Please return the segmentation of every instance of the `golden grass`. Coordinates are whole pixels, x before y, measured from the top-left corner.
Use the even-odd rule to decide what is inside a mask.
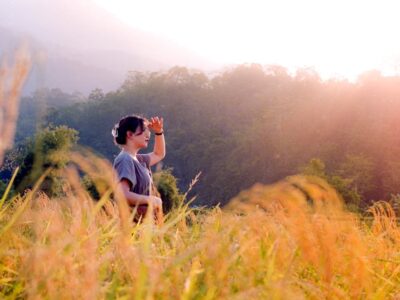
[[[16,55],[14,66],[10,67],[4,61],[0,68],[0,165],[2,164],[4,157],[4,152],[12,147],[15,133],[17,119],[18,117],[20,93],[24,82],[29,72],[30,66],[30,62],[29,55],[22,48]]]
[[[293,299],[383,299],[395,297],[400,290],[399,230],[390,206],[382,202],[371,208],[373,223],[369,225],[358,216],[346,211],[334,190],[317,178],[293,177],[271,186],[258,185],[236,197],[227,208],[197,211],[182,206],[168,216],[163,226],[155,226],[149,218],[141,224],[132,223],[126,206],[110,201],[106,187],[103,191],[104,199],[94,203],[76,180],[76,172],[69,168],[66,172],[66,197],[62,199],[50,199],[34,190],[14,199],[1,208],[0,263],[1,278],[0,285],[1,298],[58,299]]]

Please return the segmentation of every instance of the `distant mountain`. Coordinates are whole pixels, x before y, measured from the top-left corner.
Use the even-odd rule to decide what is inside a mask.
[[[29,93],[40,87],[60,88],[66,92],[79,91],[86,94],[97,87],[106,91],[116,88],[121,84],[129,70],[152,71],[168,68],[175,65],[183,65],[195,68],[207,69],[213,67],[210,63],[185,49],[164,38],[138,30],[133,29],[91,1],[86,0],[14,0],[0,2],[0,54],[11,53],[23,41],[28,42],[33,59],[34,65],[24,92]]]

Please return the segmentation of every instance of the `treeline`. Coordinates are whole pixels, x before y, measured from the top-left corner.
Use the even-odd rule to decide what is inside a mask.
[[[364,206],[374,200],[389,199],[400,191],[400,118],[400,77],[385,77],[376,72],[370,72],[361,76],[356,83],[340,80],[322,81],[313,70],[299,70],[294,76],[280,66],[241,65],[211,78],[200,72],[180,67],[173,68],[166,72],[152,73],[131,72],[118,90],[105,94],[99,89],[94,91],[83,101],[58,91],[59,98],[72,97],[61,106],[56,102],[46,101],[54,104],[44,114],[43,124],[65,125],[79,131],[79,142],[111,160],[119,151],[113,143],[110,132],[112,127],[122,116],[133,113],[140,113],[147,117],[158,115],[164,117],[167,146],[167,154],[163,168],[173,168],[172,172],[178,179],[179,186],[184,191],[195,176],[202,171],[200,179],[192,191],[198,195],[197,203],[211,205],[225,203],[234,195],[257,182],[270,183],[299,172],[329,177],[331,181],[342,187],[344,197],[358,206]],[[18,137],[22,139],[26,128],[34,127],[30,122],[35,114],[24,114],[22,110]],[[43,99],[52,99],[48,90]],[[27,102],[35,102],[36,97],[30,97]]]

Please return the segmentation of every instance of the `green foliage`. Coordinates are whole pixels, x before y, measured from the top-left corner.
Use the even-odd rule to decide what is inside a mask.
[[[7,187],[7,183],[3,182],[5,181],[0,180],[0,197],[3,195]]]
[[[306,165],[300,170],[304,175],[315,176],[319,177],[323,179],[327,179],[326,168],[325,163],[320,159],[312,158],[314,159],[311,159],[307,165]]]
[[[35,149],[42,160],[41,162],[44,167],[52,167],[57,169],[61,168],[65,166],[69,159],[68,155],[68,151],[77,143],[78,139],[78,133],[76,130],[69,128],[65,126],[58,126],[56,127],[49,127],[38,133],[35,138]]]
[[[104,99],[104,92],[100,89],[97,88],[95,89],[89,94],[88,99],[88,100],[93,101],[100,101]]]
[[[82,185],[93,199],[98,200],[100,200],[102,194],[103,195],[110,187],[109,182],[104,174],[91,174],[91,176],[87,174],[86,174],[82,177],[81,181]]]
[[[26,188],[31,188],[42,174],[48,169],[52,170],[43,182],[42,189],[47,193],[55,196],[62,193],[62,183],[59,175],[59,171],[64,168],[69,160],[69,152],[73,145],[77,144],[78,136],[77,131],[64,126],[58,126],[54,127],[48,127],[37,133],[34,140],[27,140],[24,149],[18,163],[19,163],[21,168],[15,180],[15,187],[18,192],[23,192]]]
[[[354,155],[350,154],[345,156],[345,160],[341,165],[340,163],[337,173],[351,181],[351,186],[365,199],[367,195],[373,191],[376,187],[373,181],[374,165],[370,158],[364,155]]]
[[[352,180],[348,178],[344,178],[338,175],[332,175],[328,176],[328,183],[332,185],[336,190],[343,198],[345,202],[349,209],[353,211],[357,211],[361,206],[362,197],[358,191],[356,187],[353,186],[352,181]]]
[[[317,158],[312,158],[307,165],[303,166],[300,170],[302,174],[312,176],[316,176],[321,178],[327,181],[330,185],[334,187],[337,192],[342,196],[346,204],[353,210],[360,206],[360,203],[362,198],[360,194],[357,189],[357,186],[354,186],[354,180],[351,178],[342,177],[334,172],[330,173],[327,172],[325,164],[322,160]],[[347,161],[344,165],[348,166],[349,164]],[[352,172],[351,174],[357,174]]]
[[[154,174],[153,179],[154,177],[154,182],[163,202],[163,209],[165,213],[171,210],[180,206],[184,200],[183,196],[180,192],[177,186],[177,180],[172,174],[171,169],[166,169],[168,170],[163,170]]]
[[[76,92],[71,94],[64,92],[56,88],[53,89],[43,88],[38,90],[30,96],[25,96],[21,98],[21,102],[15,138],[18,143],[23,142],[26,138],[34,136],[37,129],[42,126],[46,115],[52,115],[57,114],[58,109],[61,109],[74,104],[83,102],[85,99],[82,94]]]
[[[83,186],[88,192],[93,199],[98,200],[100,199],[100,194],[94,182],[88,175],[84,175],[81,181]]]
[[[57,90],[48,90],[28,98],[22,102],[22,114],[25,119],[41,100],[46,103],[46,123],[66,125],[79,131],[80,143],[91,148],[112,161],[119,150],[113,143],[110,131],[114,124],[123,116],[130,113],[140,113],[147,117],[159,115],[164,117],[167,146],[167,155],[164,161],[166,167],[173,167],[173,175],[179,179],[178,185],[182,190],[201,171],[203,175],[192,191],[197,194],[196,205],[206,205],[225,204],[240,191],[251,186],[256,182],[271,183],[297,172],[300,166],[314,157],[319,157],[326,164],[327,174],[339,176],[333,180],[338,187],[350,186],[352,202],[366,205],[377,199],[389,199],[390,195],[400,190],[400,138],[396,129],[400,127],[398,115],[400,108],[400,77],[386,77],[371,73],[363,75],[357,83],[338,80],[322,81],[316,72],[309,69],[299,70],[294,76],[281,66],[240,65],[209,77],[199,71],[177,66],[164,72],[131,72],[119,89],[105,94],[99,89],[94,90],[85,101],[79,101],[78,95],[69,95]],[[23,130],[17,129],[17,138],[26,133],[30,133],[36,126],[23,120]],[[362,198],[356,199],[355,193]],[[56,106],[58,100],[61,104]]]

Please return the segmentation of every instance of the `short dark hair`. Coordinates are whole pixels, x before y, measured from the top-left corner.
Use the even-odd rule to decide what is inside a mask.
[[[146,119],[143,117],[136,115],[129,115],[124,117],[119,121],[119,122],[115,124],[113,130],[112,129],[112,134],[114,138],[114,142],[119,145],[124,145],[126,144],[126,140],[127,132],[130,131],[134,133],[136,132],[137,128],[139,128],[143,132],[145,129],[145,123]]]

